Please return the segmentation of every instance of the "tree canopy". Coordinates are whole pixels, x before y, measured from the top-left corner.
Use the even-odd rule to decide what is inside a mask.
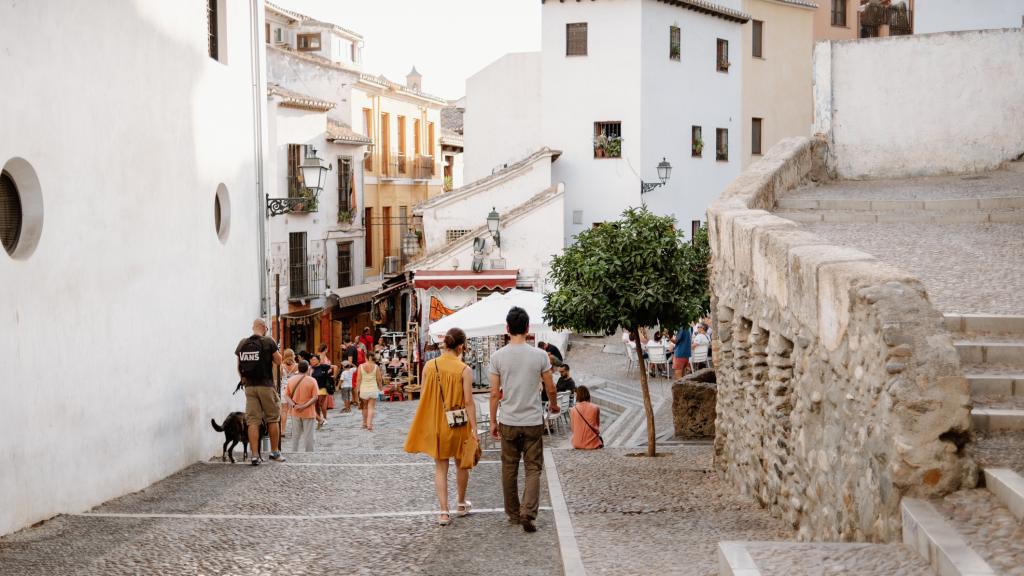
[[[707,273],[709,250],[706,228],[700,228],[692,245],[677,228],[675,218],[658,216],[642,207],[625,210],[622,220],[606,223],[580,233],[573,244],[553,260],[550,278],[558,290],[546,296],[545,317],[552,328],[597,333],[610,332],[621,326],[631,330],[644,326],[678,327],[695,320],[710,307]]]

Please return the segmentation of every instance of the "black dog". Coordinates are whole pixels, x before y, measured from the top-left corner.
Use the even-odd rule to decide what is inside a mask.
[[[222,462],[229,458],[232,463],[236,463],[233,457],[233,449],[241,442],[243,446],[243,452],[242,456],[243,460],[248,459],[248,452],[249,444],[245,414],[242,412],[232,412],[225,419],[222,425],[218,425],[214,419],[211,419],[211,424],[215,431],[224,433],[225,437],[222,454]],[[259,436],[261,440],[268,435],[268,431],[266,422],[261,422]]]

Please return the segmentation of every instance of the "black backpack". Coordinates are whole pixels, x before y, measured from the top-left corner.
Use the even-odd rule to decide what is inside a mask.
[[[239,349],[238,356],[240,374],[247,379],[257,379],[263,377],[263,364],[261,357],[263,350],[262,340],[261,336],[253,335],[243,342]]]

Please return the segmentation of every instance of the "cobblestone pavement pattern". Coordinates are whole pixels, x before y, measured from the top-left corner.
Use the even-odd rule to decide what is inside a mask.
[[[420,574],[560,574],[562,570],[557,534],[544,482],[537,534],[528,534],[506,522],[504,514],[485,511],[502,507],[499,466],[494,452],[487,452],[470,479],[469,498],[481,512],[455,521],[446,528],[436,526],[432,463],[425,456],[404,454],[401,449],[416,402],[381,403],[373,433],[360,429],[360,415],[343,416],[333,410],[325,428],[318,433],[316,454],[287,454],[287,464],[268,462],[256,468],[243,464],[221,464],[219,458],[196,464],[144,490],[105,503],[87,514],[62,516],[0,539],[0,575],[114,575],[357,574],[361,575]],[[454,505],[454,475],[451,471],[451,501]]]
[[[895,265],[919,277],[924,283],[930,299],[939,311],[948,313],[1024,314],[1024,229],[1024,224],[946,224],[912,223],[877,224],[872,223],[816,223],[801,225],[833,243],[857,248]]]
[[[972,549],[983,557],[998,574],[1005,576],[1024,576],[1024,527],[996,498],[993,494],[984,489],[958,491],[936,502],[936,506],[947,518]]]

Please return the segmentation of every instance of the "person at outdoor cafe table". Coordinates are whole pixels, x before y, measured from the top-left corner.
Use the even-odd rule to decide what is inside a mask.
[[[553,344],[539,341],[537,347],[556,357],[560,362],[565,361],[562,354],[558,347]]]

